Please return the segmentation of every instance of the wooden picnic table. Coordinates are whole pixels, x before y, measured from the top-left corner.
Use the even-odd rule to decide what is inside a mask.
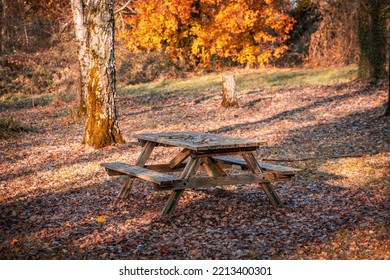
[[[274,207],[282,207],[283,203],[271,183],[273,182],[290,180],[300,169],[258,162],[254,154],[262,143],[254,140],[230,137],[213,134],[197,132],[171,132],[167,133],[141,134],[133,135],[144,146],[134,166],[120,162],[101,163],[111,176],[123,175],[129,177],[119,193],[118,198],[123,199],[129,196],[135,178],[143,179],[152,183],[156,191],[172,191],[161,214],[171,214],[184,191],[188,189],[255,183],[259,184]],[[155,146],[180,147],[181,151],[167,163],[161,164],[146,164]],[[230,175],[226,172],[233,164],[250,172]],[[208,176],[199,176],[195,173],[199,170],[204,170]],[[171,174],[176,172],[180,172],[179,177]]]

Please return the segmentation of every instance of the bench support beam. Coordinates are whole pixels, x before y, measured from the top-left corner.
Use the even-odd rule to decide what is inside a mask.
[[[270,183],[261,183],[260,185],[264,191],[271,203],[275,208],[282,208],[283,204],[280,198],[277,193],[273,187]],[[254,174],[258,173],[262,173],[264,172],[260,166],[259,165],[253,154],[244,154],[242,155],[248,166],[249,170]]]
[[[161,215],[169,215],[172,213],[184,191],[184,189],[179,189],[181,190],[173,190],[170,195],[162,211]],[[198,158],[193,159],[195,158],[190,157],[185,168],[182,173],[180,177],[182,179],[186,179],[190,178],[193,174],[195,174],[200,164],[200,159]]]
[[[156,145],[156,143],[152,142],[147,142],[144,146],[135,164],[136,165],[142,167],[145,165],[149,157]],[[119,199],[123,199],[128,198],[134,182],[134,178],[130,175],[127,180],[121,189],[118,195],[117,202],[118,200]]]

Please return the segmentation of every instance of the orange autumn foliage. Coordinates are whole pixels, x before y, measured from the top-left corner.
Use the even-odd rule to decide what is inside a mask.
[[[162,0],[150,0],[146,1],[136,0],[132,3],[135,14],[129,16],[125,19],[130,28],[120,32],[119,37],[127,43],[128,48],[132,51],[163,51],[172,59],[178,61],[184,61],[194,66],[210,67],[212,61],[220,61],[224,59],[229,59],[240,64],[251,66],[260,66],[268,63],[271,58],[279,58],[287,48],[283,43],[288,39],[288,35],[295,21],[285,13],[288,9],[286,1],[278,0]]]

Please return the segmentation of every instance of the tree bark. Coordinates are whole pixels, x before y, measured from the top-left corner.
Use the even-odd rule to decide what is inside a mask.
[[[234,75],[224,75],[222,78],[222,101],[221,106],[224,107],[238,107],[239,105],[237,96],[236,91],[236,87]]]
[[[83,89],[86,93],[86,105],[87,115],[83,143],[92,147],[99,148],[115,143],[124,143],[118,124],[115,103],[116,87],[115,89],[114,25],[114,0],[100,0],[78,1],[74,0],[74,4],[83,4],[83,10],[79,10],[75,13],[82,12],[83,30],[78,30],[82,36],[81,44],[85,44],[84,57],[79,56],[82,74],[82,78],[85,82]],[[74,19],[78,21],[81,19],[76,15]],[[80,45],[81,50],[84,46]],[[74,5],[75,9],[78,6]]]
[[[390,58],[389,56],[388,71],[388,97],[387,104],[384,114],[384,116],[389,116],[390,114]]]
[[[7,19],[6,21],[7,13],[7,9],[8,7],[7,2],[6,0],[2,0],[1,3],[2,12],[1,15],[1,32],[0,47],[0,51],[1,53],[5,53],[6,49],[6,45],[8,41],[7,30]]]
[[[359,78],[366,80],[377,80],[385,77],[386,53],[386,14],[385,9],[386,5],[386,1],[374,0],[359,0],[358,23],[358,36],[360,51]]]
[[[79,95],[79,115],[85,116],[87,110],[86,106],[87,94],[87,88],[86,75],[85,75],[88,63],[87,60],[87,44],[86,44],[88,40],[87,35],[86,28],[84,24],[84,4],[82,0],[72,0],[71,2],[75,32],[76,41],[78,45],[78,50],[79,72],[80,72],[79,79],[80,90]]]

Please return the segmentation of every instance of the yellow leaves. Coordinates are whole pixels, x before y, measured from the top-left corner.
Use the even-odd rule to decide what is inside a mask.
[[[96,220],[98,223],[105,223],[107,221],[105,217],[103,216],[98,216]]]
[[[276,48],[274,52],[273,51],[273,56],[276,58],[282,57],[280,56],[288,49],[287,46],[283,46],[279,48]]]
[[[134,1],[134,9],[138,12],[126,20],[128,25],[132,26],[132,30],[124,36],[120,35],[122,39],[128,40],[130,50],[139,49],[147,51],[162,50],[174,60],[179,56],[192,63],[199,63],[204,67],[210,65],[211,58],[229,58],[242,64],[255,65],[264,65],[273,57],[279,58],[284,52],[283,42],[288,38],[288,33],[291,29],[294,20],[282,12],[280,1],[274,0],[263,0],[259,1],[239,0],[234,1],[206,0],[197,1],[193,0],[155,0],[143,1]]]

